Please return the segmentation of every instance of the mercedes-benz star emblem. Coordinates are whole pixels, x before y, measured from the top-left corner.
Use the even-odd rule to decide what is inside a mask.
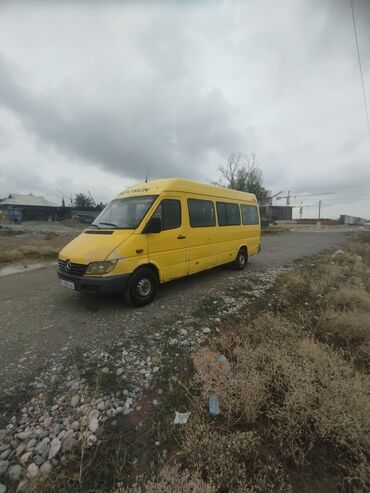
[[[70,271],[72,266],[72,264],[70,260],[68,259],[66,262],[65,266],[65,270],[68,271]]]

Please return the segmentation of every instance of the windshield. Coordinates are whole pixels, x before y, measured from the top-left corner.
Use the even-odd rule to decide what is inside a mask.
[[[110,229],[114,228],[121,229],[136,229],[140,223],[157,196],[158,195],[147,195],[145,196],[139,196],[120,199],[116,199],[110,202],[93,222],[92,225],[97,227]]]

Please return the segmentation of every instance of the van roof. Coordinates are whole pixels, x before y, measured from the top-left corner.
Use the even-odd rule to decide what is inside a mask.
[[[115,198],[121,198],[133,195],[147,195],[154,194],[156,195],[166,191],[177,192],[187,192],[196,195],[209,195],[220,198],[252,202],[256,203],[256,198],[254,194],[234,190],[215,185],[210,185],[190,180],[177,178],[169,178],[165,179],[155,180],[152,181],[136,184],[126,188]]]

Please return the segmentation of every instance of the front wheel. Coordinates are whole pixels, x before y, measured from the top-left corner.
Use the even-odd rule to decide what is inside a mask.
[[[242,247],[244,248],[240,248],[236,258],[233,263],[233,266],[235,270],[244,270],[248,261],[248,256],[246,248]]]
[[[125,300],[128,304],[138,306],[144,306],[152,302],[156,295],[158,290],[158,277],[152,269],[146,268],[140,268],[132,274],[124,293]]]

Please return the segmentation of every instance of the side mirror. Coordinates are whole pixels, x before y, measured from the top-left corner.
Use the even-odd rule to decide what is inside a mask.
[[[161,219],[158,217],[151,217],[151,218],[148,222],[144,228],[142,233],[144,234],[151,233],[160,233],[162,229]]]

